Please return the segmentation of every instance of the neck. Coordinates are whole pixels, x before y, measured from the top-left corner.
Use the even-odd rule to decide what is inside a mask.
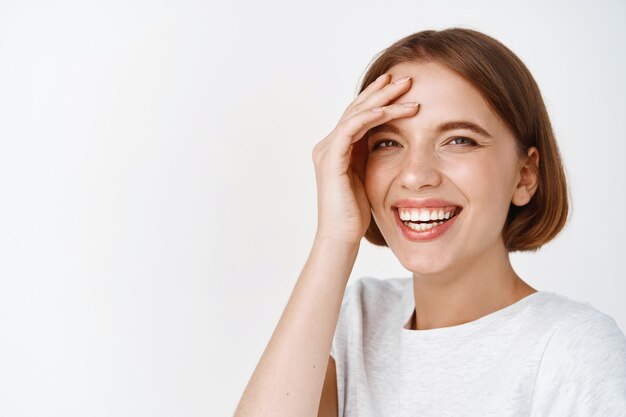
[[[482,257],[456,266],[454,270],[443,271],[437,274],[421,275],[414,273],[413,278],[414,295],[416,308],[410,326],[414,330],[422,330],[453,326],[469,322],[506,307],[537,291],[526,283],[516,274],[511,265],[508,252],[500,240],[497,246],[486,252]]]

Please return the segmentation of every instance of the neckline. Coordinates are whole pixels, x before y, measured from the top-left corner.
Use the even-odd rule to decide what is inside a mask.
[[[399,324],[401,331],[402,337],[410,339],[426,339],[438,337],[456,336],[475,331],[486,326],[496,320],[505,318],[512,315],[534,300],[542,297],[551,292],[539,290],[522,298],[514,303],[469,322],[456,325],[431,329],[415,330],[404,328],[405,325],[410,324],[415,308],[415,302],[413,292],[412,277],[405,292],[406,297],[402,310],[402,320]]]

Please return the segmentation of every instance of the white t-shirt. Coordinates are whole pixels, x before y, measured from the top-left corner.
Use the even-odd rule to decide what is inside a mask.
[[[339,417],[425,417],[510,416],[626,417],[626,337],[613,319],[587,303],[578,302],[553,292],[538,291],[509,306],[467,323],[449,327],[424,330],[404,329],[414,311],[413,278],[378,279],[365,276],[347,286],[331,350],[336,363]]]

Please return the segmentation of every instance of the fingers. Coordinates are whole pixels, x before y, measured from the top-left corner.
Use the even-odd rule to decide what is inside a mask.
[[[419,103],[410,102],[406,102],[373,109],[369,111],[365,111],[351,119],[355,125],[354,129],[356,130],[351,139],[351,144],[349,145],[352,149],[350,160],[350,164],[351,168],[362,181],[365,182],[364,175],[369,154],[369,150],[367,140],[362,140],[366,134],[368,130],[375,126],[396,118],[409,117],[416,114],[419,110]],[[372,120],[372,113],[380,115]]]
[[[346,109],[344,112],[344,116],[349,113],[354,106],[361,103],[372,94],[380,89],[389,83],[391,77],[389,73],[385,73],[380,76],[374,81],[368,85]]]
[[[338,166],[338,172],[344,172],[353,163],[356,170],[362,180],[364,167],[368,154],[367,141],[359,142],[370,128],[393,119],[413,116],[419,111],[419,103],[410,102],[408,103],[396,103],[380,108],[363,111],[339,123],[335,129],[325,138],[314,146],[313,153],[313,162],[317,166],[327,159],[328,155],[342,156],[344,162]],[[354,158],[350,157],[352,152],[356,152]]]
[[[349,117],[363,110],[385,105],[409,90],[411,85],[411,78],[407,76],[398,79],[389,84],[391,76],[382,76],[367,87],[348,108],[344,114],[343,118]]]
[[[313,150],[313,160],[316,166],[326,160],[327,155],[341,156],[339,160],[343,161],[336,167],[338,172],[344,172],[353,163],[352,167],[361,176],[368,153],[367,143],[358,142],[363,138],[367,131],[373,127],[387,122],[393,119],[413,116],[419,111],[419,104],[413,102],[388,104],[395,99],[410,89],[411,81],[410,77],[402,77],[389,85],[391,75],[385,73],[365,89],[346,111],[333,131],[315,146]],[[354,159],[350,156],[354,152]]]
[[[339,123],[336,129],[341,136],[350,138],[350,144],[357,142],[364,136],[367,131],[373,127],[387,122],[393,119],[407,117],[415,115],[419,108],[419,103],[413,102],[407,102],[405,103],[397,103],[382,107],[378,107],[368,110],[364,110],[349,118]]]

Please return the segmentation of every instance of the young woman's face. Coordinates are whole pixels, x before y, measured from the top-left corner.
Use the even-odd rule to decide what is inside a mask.
[[[366,194],[372,207],[372,214],[386,242],[406,269],[418,274],[427,274],[459,269],[497,249],[501,251],[504,246],[501,234],[510,204],[517,193],[517,200],[523,200],[525,191],[519,188],[521,162],[516,153],[516,143],[513,134],[500,118],[492,112],[478,90],[453,71],[437,63],[400,63],[391,68],[392,81],[407,75],[412,77],[412,88],[392,102],[416,101],[422,104],[414,117],[392,120],[386,124],[397,129],[374,128],[366,138],[369,151],[364,176]],[[441,226],[416,234],[404,233],[399,211],[412,204],[398,201],[407,199],[416,202],[431,198],[442,199],[462,208],[459,214]],[[469,122],[486,132],[481,133],[460,124],[454,125],[449,122]],[[443,207],[436,210],[447,212],[451,210]],[[441,204],[428,204],[434,208]]]

